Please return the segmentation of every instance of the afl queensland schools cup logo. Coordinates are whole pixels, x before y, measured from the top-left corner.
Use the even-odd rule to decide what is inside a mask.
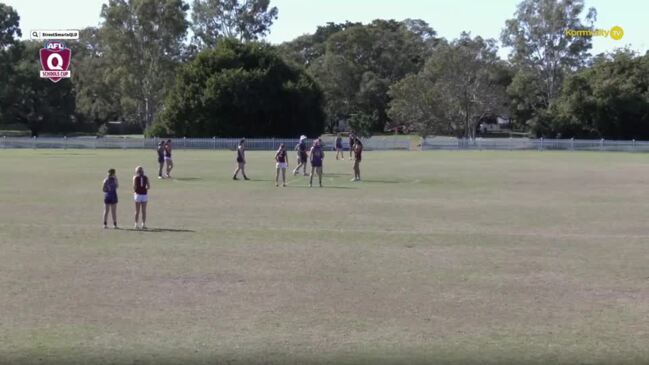
[[[53,82],[57,82],[64,78],[70,78],[71,76],[69,69],[71,58],[71,50],[65,47],[65,43],[58,41],[48,41],[40,51],[40,60],[42,68],[40,75],[41,78],[48,78]]]

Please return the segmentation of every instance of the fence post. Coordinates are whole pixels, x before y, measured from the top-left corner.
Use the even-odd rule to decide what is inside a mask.
[[[33,149],[36,149],[36,138],[38,137],[34,136],[31,138],[33,139],[32,143],[33,141],[32,145],[33,143]]]
[[[634,138],[632,141],[632,151],[634,151],[635,153],[636,149],[636,142]]]
[[[122,149],[126,149],[126,137],[124,136],[122,136]]]
[[[213,149],[216,150],[216,138],[214,135],[212,139],[213,141]]]
[[[67,150],[67,136],[65,136],[63,137],[64,141],[64,150]]]
[[[3,136],[3,148],[7,148],[6,145],[6,136]]]
[[[186,149],[186,137],[183,137],[183,149]]]
[[[544,139],[542,136],[540,139],[540,148],[538,149],[543,150]]]
[[[574,137],[571,138],[570,146],[570,150],[574,151]]]
[[[604,147],[604,139],[603,137],[600,141],[600,151],[603,151]]]

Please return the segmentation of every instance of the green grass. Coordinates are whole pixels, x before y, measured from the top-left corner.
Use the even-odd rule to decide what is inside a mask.
[[[555,152],[367,152],[362,163],[363,183],[351,183],[351,161],[335,161],[330,152],[325,163],[325,188],[306,188],[305,177],[291,177],[288,188],[274,188],[273,152],[249,152],[249,182],[232,182],[233,152],[175,151],[175,180],[152,181],[148,232],[101,230],[102,195],[100,187],[106,168],[116,167],[121,184],[118,212],[121,227],[131,228],[132,202],[128,187],[133,168],[140,163],[155,178],[155,151],[0,150],[0,363],[72,364],[243,363],[440,363],[444,364],[557,363],[649,363],[649,210],[646,203],[649,187],[649,156],[643,154]]]

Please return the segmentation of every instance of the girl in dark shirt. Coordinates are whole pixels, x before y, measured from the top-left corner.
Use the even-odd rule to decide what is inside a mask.
[[[310,178],[309,187],[312,187],[314,173],[318,175],[319,181],[319,186],[322,187],[322,174],[323,168],[322,168],[324,156],[324,152],[322,148],[322,143],[319,137],[314,143],[310,151],[311,166],[312,166]]]
[[[237,176],[240,170],[242,174],[242,175],[245,180],[249,180],[245,173],[245,166],[246,162],[245,155],[245,138],[241,139],[239,145],[237,149],[237,158],[236,156],[237,167],[234,173],[233,180],[238,180]]]
[[[158,179],[160,179],[164,178],[163,174],[164,162],[165,147],[165,143],[164,141],[160,141],[157,148],[158,160],[159,166],[159,170]]]
[[[337,160],[339,159],[339,155],[342,160],[344,160],[344,155],[343,151],[342,138],[340,134],[340,132],[335,139],[336,159]]]
[[[283,182],[283,186],[286,187],[286,170],[288,167],[288,161],[287,152],[284,144],[280,144],[279,148],[275,155],[276,167],[276,177],[275,179],[276,183],[276,187],[279,186],[279,175],[281,169],[282,178]]]
[[[353,144],[354,160],[354,178],[350,181],[359,181],[361,180],[360,175],[360,168],[359,166],[362,159],[363,144],[362,143],[359,138],[355,138],[354,145]]]
[[[293,175],[297,175],[299,173],[299,169],[302,168],[304,176],[308,176],[306,170],[308,157],[307,152],[306,140],[307,138],[306,136],[302,135],[299,142],[294,149],[297,151],[297,166],[293,171]]]
[[[117,191],[119,184],[117,178],[115,174],[115,169],[108,169],[108,176],[103,180],[102,189],[104,193],[104,201],[105,207],[103,217],[103,224],[104,228],[108,228],[107,223],[108,213],[110,209],[112,214],[113,226],[116,230],[118,228],[116,220],[116,207],[118,202]]]
[[[350,160],[352,159],[353,149],[354,143],[356,138],[355,137],[353,133],[350,133],[349,136],[349,156]]]
[[[174,166],[172,158],[172,140],[168,139],[165,144],[164,147],[164,160],[166,163],[166,176],[167,178],[171,178],[171,177],[170,173]]]

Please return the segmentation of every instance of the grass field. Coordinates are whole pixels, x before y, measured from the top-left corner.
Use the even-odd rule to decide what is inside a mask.
[[[306,188],[305,177],[291,177],[288,188],[274,188],[273,152],[249,152],[249,182],[232,182],[233,152],[175,151],[175,180],[152,181],[147,232],[101,229],[102,192],[100,187],[106,168],[116,167],[120,181],[119,224],[124,228],[132,227],[132,201],[128,186],[134,166],[142,163],[150,177],[155,177],[155,151],[0,150],[0,363],[75,364],[267,363],[403,363],[479,364],[516,363],[649,363],[649,156],[643,154],[555,152],[367,152],[362,165],[364,182],[351,184],[351,161],[334,161],[330,152],[325,163],[325,188]]]

